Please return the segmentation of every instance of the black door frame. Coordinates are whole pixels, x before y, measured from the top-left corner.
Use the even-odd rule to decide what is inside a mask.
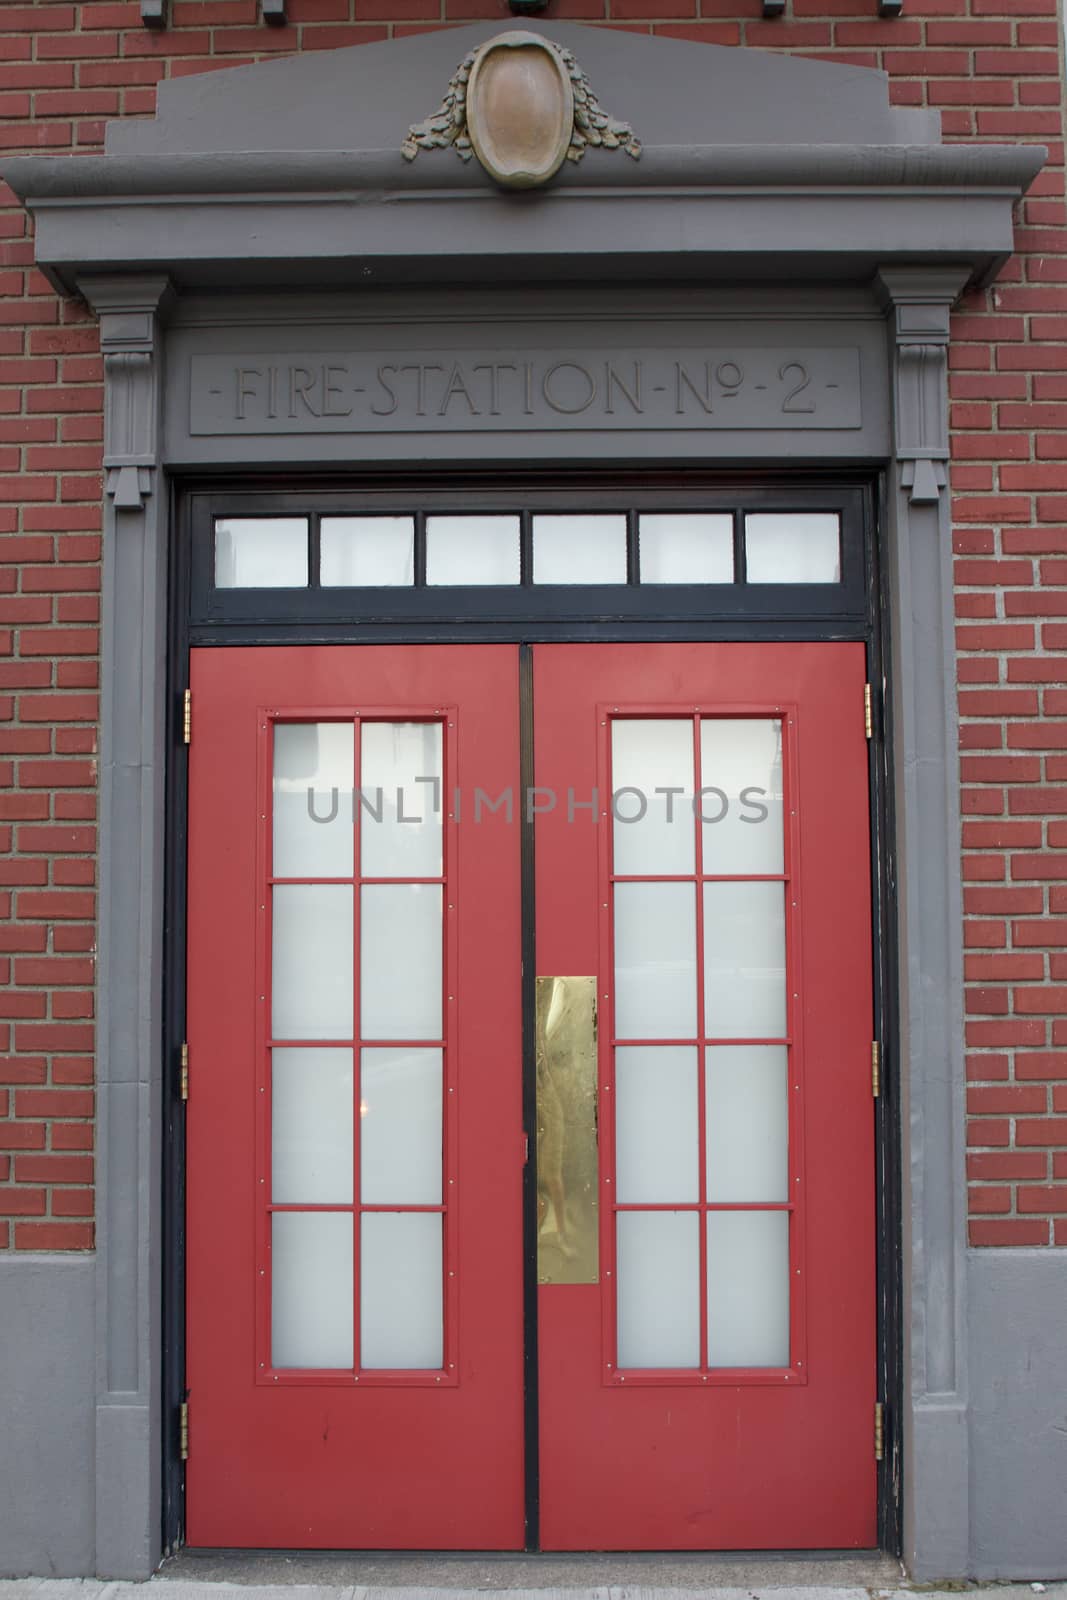
[[[885,487],[883,475],[827,471],[714,474],[697,467],[629,476],[618,471],[407,472],[402,481],[363,474],[341,480],[294,476],[172,482],[168,694],[175,737],[168,752],[164,956],[163,1286],[163,1549],[171,1552],[184,1542],[184,1480],[179,1421],[184,1389],[185,1261],[185,1152],[181,1057],[185,1028],[185,889],[187,865],[187,751],[180,732],[191,648],[197,645],[513,642],[520,646],[521,782],[533,782],[531,646],[540,642],[861,640],[866,647],[874,719],[869,751],[875,1030],[881,1049],[881,1095],[873,1104],[876,1123],[877,1388],[886,1406],[887,1431],[878,1484],[879,1548],[892,1555],[902,1551],[902,1450],[897,1427],[903,1393],[903,1292],[900,1081],[897,1063],[896,869],[892,796],[888,596],[879,576],[883,558]],[[448,508],[462,504],[469,509],[523,509],[523,578],[529,574],[530,509],[629,510],[630,576],[633,581],[633,511],[640,505],[669,509],[733,509],[739,558],[741,510],[842,509],[845,576],[834,606],[812,586],[766,586],[745,595],[729,586],[627,586],[620,606],[620,588],[576,588],[571,596],[525,583],[504,595],[489,589],[382,591],[266,591],[214,590],[205,554],[213,514],[291,514],[307,511]],[[527,1247],[524,1266],[527,1551],[538,1549],[536,1251]],[[533,986],[533,829],[524,823],[520,834],[525,983]],[[524,994],[524,1125],[533,1128],[531,995]],[[524,1231],[528,1247],[536,1235],[536,1138],[524,1174]],[[400,614],[382,617],[383,599]]]

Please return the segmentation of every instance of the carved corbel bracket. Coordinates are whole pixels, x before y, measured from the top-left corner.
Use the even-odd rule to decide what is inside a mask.
[[[133,511],[142,509],[147,498],[153,493],[157,468],[160,403],[159,317],[171,293],[167,278],[124,278],[85,279],[78,285],[99,318],[105,377],[104,418],[104,459],[106,491],[116,510]]]
[[[951,309],[967,281],[968,273],[961,269],[891,268],[880,271],[877,284],[889,312],[892,357],[894,445],[902,486],[908,490],[911,504],[937,504],[946,485],[949,454],[948,404],[948,355]]]

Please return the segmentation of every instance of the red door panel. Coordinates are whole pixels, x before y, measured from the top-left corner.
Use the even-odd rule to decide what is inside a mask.
[[[271,1197],[271,917],[279,887],[270,880],[271,742],[286,722],[339,722],[357,730],[376,722],[436,722],[444,748],[444,794],[480,786],[493,795],[518,787],[517,651],[493,646],[197,649],[192,652],[193,741],[190,748],[188,1010],[191,1086],[187,1120],[188,1394],[187,1538],[191,1545],[314,1548],[517,1548],[523,1545],[520,930],[517,831],[491,812],[462,833],[446,818],[443,885],[443,1169],[441,1202],[408,1206],[408,1219],[443,1219],[441,1358],[411,1370],[325,1356],[307,1368],[272,1357],[272,1227],[287,1206]],[[361,1240],[359,1176],[345,1203],[290,1205],[311,1227],[328,1210],[332,1238]],[[352,1082],[360,1082],[359,955],[353,971],[355,1034],[326,1041]],[[355,1286],[353,1351],[360,1347],[360,1268],[342,1253],[330,1257],[342,1308],[349,1277]],[[337,1149],[354,1138],[358,1169],[360,1120],[373,1098],[365,1081],[335,1130]],[[328,887],[365,906],[351,867]],[[307,1254],[302,1245],[287,1260],[297,1303]],[[286,957],[310,984],[316,975],[298,941]],[[305,1054],[288,1049],[298,1069],[323,1045],[319,1038]]]
[[[544,1284],[539,1289],[541,1532],[546,1549],[702,1549],[871,1547],[877,1543],[872,1425],[875,1396],[875,1313],[873,1119],[869,1074],[872,1015],[867,756],[863,725],[864,648],[857,644],[540,645],[535,652],[536,784],[559,798],[536,819],[537,973],[600,975],[600,1282]],[[579,802],[610,793],[612,721],[616,717],[692,719],[696,751],[708,719],[780,719],[784,781],[784,857],[766,892],[784,894],[784,1032],[770,1035],[788,1050],[788,1185],[770,1228],[788,1227],[786,1326],[777,1365],[714,1364],[725,1290],[703,1242],[699,1254],[699,1321],[693,1320],[693,1359],[661,1367],[620,1363],[617,1324],[613,1116],[614,1060],[615,1013],[630,1002],[614,986],[611,826],[562,801],[569,789]],[[701,849],[673,888],[700,906]],[[694,1212],[702,1241],[711,1238],[703,1157]],[[697,918],[697,963],[720,930]],[[705,774],[709,823],[722,805],[713,774]],[[702,999],[694,1043],[716,1036]],[[709,1107],[700,1099],[701,1148]]]

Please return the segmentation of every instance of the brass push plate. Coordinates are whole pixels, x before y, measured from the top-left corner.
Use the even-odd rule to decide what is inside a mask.
[[[536,978],[536,1059],[538,1235],[538,1283],[545,1284],[595,1283],[599,1280],[596,1003],[596,979],[591,976],[552,976]]]

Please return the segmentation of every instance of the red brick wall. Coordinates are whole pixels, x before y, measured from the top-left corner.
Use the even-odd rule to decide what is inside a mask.
[[[1046,142],[1051,160],[1021,208],[1016,255],[994,290],[971,296],[956,316],[951,385],[966,907],[971,1242],[978,1244],[1067,1244],[1067,477],[1067,253],[1064,229],[1061,52],[1055,0],[907,0],[901,19],[878,19],[875,0],[791,0],[791,18],[762,21],[759,0],[553,0],[547,16],[614,24],[697,41],[785,50],[884,68],[896,103],[940,108],[946,137]],[[92,1244],[92,990],[101,371],[95,328],[81,307],[59,301],[34,267],[26,219],[0,185],[0,324],[0,1050],[0,1249],[82,1249]],[[105,118],[151,113],[158,80],[300,49],[332,48],[455,22],[509,17],[501,0],[289,0],[289,26],[259,24],[257,0],[172,0],[172,27],[161,33],[141,28],[137,0],[8,0],[0,6],[0,149],[92,152],[101,146]]]

